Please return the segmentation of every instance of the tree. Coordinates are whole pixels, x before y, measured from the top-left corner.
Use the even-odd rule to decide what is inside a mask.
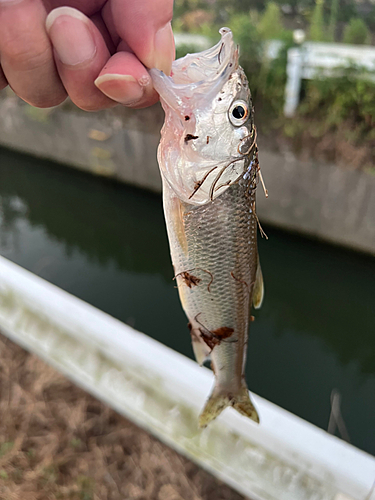
[[[325,29],[323,13],[324,5],[324,0],[316,0],[316,1],[312,16],[310,28],[310,39],[316,41],[323,41],[326,39],[325,34]]]
[[[278,4],[270,0],[267,4],[265,11],[260,20],[258,26],[258,32],[262,39],[266,40],[278,38],[281,36],[284,30],[282,22],[282,17],[280,8]]]
[[[230,19],[230,26],[234,34],[234,38],[240,47],[240,63],[248,75],[248,77],[254,79],[254,75],[257,75],[259,71],[260,54],[261,48],[258,31],[256,27],[252,22],[249,14],[234,14]]]
[[[335,38],[336,27],[338,15],[339,0],[331,0],[331,8],[329,25],[328,30],[328,37],[329,41],[334,42]]]
[[[354,44],[366,44],[370,42],[370,33],[366,25],[362,19],[358,18],[352,18],[349,23],[345,28],[343,38],[343,43]]]

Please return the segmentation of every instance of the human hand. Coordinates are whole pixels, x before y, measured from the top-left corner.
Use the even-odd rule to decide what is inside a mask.
[[[174,41],[170,23],[172,16],[173,0],[0,0],[0,90],[9,84],[16,94],[31,105],[44,108],[59,105],[68,95],[79,108],[90,111],[113,107],[118,103],[134,108],[146,107],[156,102],[158,98],[146,68],[156,67],[169,75],[174,54]]]

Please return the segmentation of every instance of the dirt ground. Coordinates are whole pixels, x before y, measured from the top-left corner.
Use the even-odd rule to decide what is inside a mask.
[[[241,496],[186,459],[182,457],[77,387],[42,361],[0,335],[0,500],[52,500],[56,499],[87,500],[242,500]]]

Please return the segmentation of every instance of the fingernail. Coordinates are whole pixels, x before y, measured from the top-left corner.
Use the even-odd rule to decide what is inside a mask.
[[[143,97],[144,91],[141,85],[137,81],[133,76],[129,75],[110,74],[106,74],[98,77],[94,82],[97,87],[102,92],[108,97],[124,105],[128,105],[136,103]]]
[[[94,57],[96,50],[94,39],[89,27],[87,18],[82,13],[75,9],[68,7],[61,7],[51,11],[46,20],[46,28],[54,48],[59,58],[63,64],[70,66],[75,66],[90,61]]]
[[[174,59],[175,50],[174,39],[172,28],[170,23],[168,23],[155,34],[154,42],[153,67],[163,71],[165,74],[170,75],[172,63]]]

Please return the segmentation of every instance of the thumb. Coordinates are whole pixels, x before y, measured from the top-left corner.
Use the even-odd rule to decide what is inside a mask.
[[[157,68],[169,75],[171,70],[171,66],[175,56],[174,38],[171,26],[171,21],[173,13],[173,0],[112,0],[111,9],[115,28],[121,39],[125,41],[141,62],[148,68]]]

